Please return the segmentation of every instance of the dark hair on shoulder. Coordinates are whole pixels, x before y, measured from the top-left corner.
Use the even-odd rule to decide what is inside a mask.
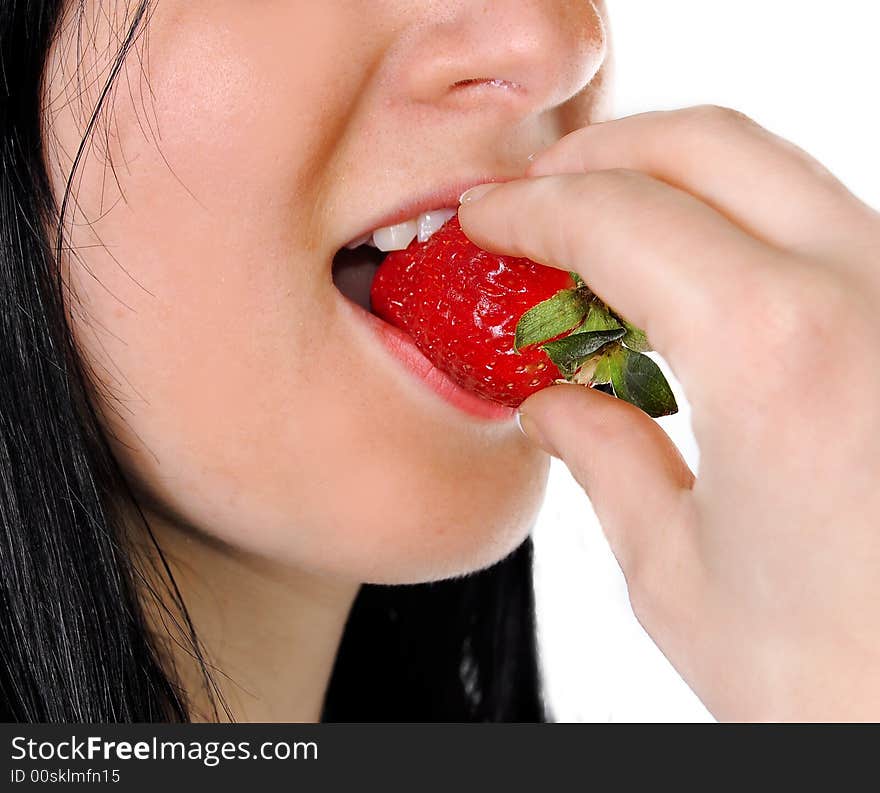
[[[42,128],[42,82],[46,58],[65,9],[84,7],[82,0],[4,0],[0,6],[0,720],[38,722],[188,721],[187,698],[164,663],[147,626],[146,608],[158,606],[178,636],[201,663],[206,685],[213,686],[211,671],[169,567],[106,440],[89,394],[90,378],[67,324],[60,262],[64,246],[64,216],[77,164],[127,53],[147,24],[152,0],[130,0],[130,22],[68,178],[60,207],[53,194],[45,164]],[[506,559],[487,570],[447,581],[409,586],[363,586],[351,612],[330,682],[322,718],[332,721],[533,721],[544,720],[536,642],[530,539]],[[141,516],[143,535],[154,548],[149,561],[126,541],[119,506],[124,503]]]

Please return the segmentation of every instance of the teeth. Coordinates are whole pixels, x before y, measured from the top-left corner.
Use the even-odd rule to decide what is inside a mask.
[[[418,229],[417,235],[419,242],[425,242],[454,215],[456,214],[456,210],[452,209],[441,209],[425,212],[420,214],[417,221]]]
[[[408,247],[417,234],[418,230],[418,224],[416,220],[410,220],[399,224],[378,229],[373,234],[373,243],[379,250],[384,251],[402,250]]]
[[[371,241],[372,235],[368,233],[358,238],[345,245],[345,248],[352,250]]]
[[[457,209],[443,208],[423,212],[417,218],[375,230],[372,234],[366,234],[346,244],[346,249],[353,249],[363,245],[369,245],[385,252],[406,249],[413,240],[417,238],[419,242],[425,242],[451,218],[456,214]]]

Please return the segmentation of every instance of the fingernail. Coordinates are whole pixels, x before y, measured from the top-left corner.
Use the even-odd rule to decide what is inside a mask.
[[[474,202],[499,185],[496,183],[487,183],[472,187],[462,193],[459,199],[460,204],[464,204]]]
[[[558,458],[559,455],[543,435],[532,418],[518,409],[516,416],[516,421],[517,425],[523,434],[533,443],[537,445],[550,455]]]

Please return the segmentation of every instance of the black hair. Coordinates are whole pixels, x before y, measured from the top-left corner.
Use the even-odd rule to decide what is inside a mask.
[[[84,0],[3,0],[0,6],[0,717],[3,721],[82,722],[188,721],[187,698],[158,649],[146,617],[147,601],[160,609],[168,631],[197,659],[220,708],[225,708],[171,570],[105,437],[89,388],[94,381],[77,350],[67,319],[60,263],[64,249],[64,217],[78,162],[129,49],[146,26],[152,0],[131,0],[130,21],[68,177],[60,207],[53,193],[45,161],[43,125],[43,78],[47,55],[67,4],[83,8]],[[351,611],[329,685],[322,718],[329,721],[532,721],[545,720],[536,644],[531,543],[529,539],[506,559],[481,572],[439,582],[406,586],[363,585]],[[143,534],[156,553],[139,555],[122,524],[123,504],[140,516]]]

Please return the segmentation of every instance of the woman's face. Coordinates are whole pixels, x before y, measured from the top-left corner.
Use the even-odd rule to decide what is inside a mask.
[[[73,332],[92,371],[93,387],[115,452],[149,513],[242,550],[310,570],[360,581],[407,582],[450,576],[495,562],[523,540],[535,517],[544,489],[549,460],[525,441],[509,413],[487,416],[464,408],[418,377],[382,343],[371,319],[336,288],[332,267],[336,251],[365,231],[436,208],[456,206],[459,193],[473,183],[521,176],[529,154],[606,112],[601,87],[606,47],[599,9],[586,0],[323,0],[154,0],[81,159],[68,209],[70,256],[64,263]],[[72,1],[46,66],[46,157],[59,201],[75,153],[138,2],[87,0],[81,20]]]

